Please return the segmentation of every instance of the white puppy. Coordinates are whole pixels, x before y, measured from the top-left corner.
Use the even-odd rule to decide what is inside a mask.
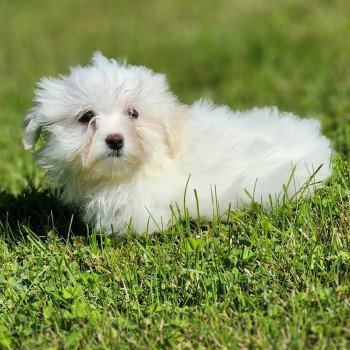
[[[165,76],[154,72],[144,67],[136,67],[105,58],[99,53],[95,53],[90,66],[72,68],[67,76],[41,79],[35,92],[34,105],[26,117],[23,141],[25,149],[32,149],[43,129],[45,143],[38,153],[39,165],[47,171],[49,176],[61,189],[61,197],[64,202],[78,204],[83,210],[85,221],[94,223],[98,231],[103,226],[107,231],[123,234],[129,226],[139,232],[153,232],[166,227],[170,224],[174,212],[183,214],[185,206],[189,216],[197,217],[197,202],[201,216],[211,219],[219,204],[221,214],[229,208],[242,208],[251,202],[252,198],[266,207],[273,205],[283,195],[294,196],[311,176],[313,184],[323,182],[330,174],[330,141],[321,135],[318,121],[301,119],[273,108],[254,109],[247,112],[235,112],[224,106],[216,106],[204,100],[197,101],[191,106],[182,105],[169,90]]]

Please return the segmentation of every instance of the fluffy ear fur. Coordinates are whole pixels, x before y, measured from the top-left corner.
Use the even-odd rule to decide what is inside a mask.
[[[26,116],[24,121],[24,125],[25,129],[22,138],[22,143],[26,151],[27,150],[32,149],[34,146],[40,135],[40,132],[42,128],[45,124],[42,117],[40,116],[39,107],[35,106],[31,108]]]
[[[169,117],[164,127],[164,139],[165,143],[168,148],[169,154],[173,159],[179,156],[183,148],[184,148],[184,144],[186,140],[186,108],[183,106],[178,106],[175,110],[170,113]]]
[[[178,157],[184,147],[184,143],[186,139],[186,123],[188,111],[188,107],[180,103],[175,95],[170,92],[167,80],[165,74],[155,73],[149,71],[148,82],[147,86],[148,90],[144,89],[146,94],[145,99],[150,98],[147,96],[152,96],[154,103],[157,107],[157,113],[164,116],[162,119],[162,124],[164,136],[164,142],[168,150],[169,155],[173,158]]]

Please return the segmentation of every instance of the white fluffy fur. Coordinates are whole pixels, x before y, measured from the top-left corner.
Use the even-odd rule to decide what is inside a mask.
[[[37,154],[40,166],[48,171],[49,176],[61,189],[61,197],[64,202],[77,204],[82,208],[85,221],[94,223],[97,230],[102,226],[108,231],[122,234],[130,224],[137,232],[151,232],[168,226],[172,215],[170,207],[176,208],[176,203],[183,212],[184,195],[187,181],[186,206],[190,216],[197,217],[197,207],[194,189],[198,192],[200,214],[211,219],[214,207],[213,198],[214,191],[222,212],[229,208],[241,208],[251,202],[247,191],[259,202],[267,207],[281,196],[283,185],[288,183],[294,167],[294,175],[287,191],[290,196],[294,195],[320,165],[322,165],[312,181],[320,183],[330,175],[331,144],[320,132],[319,122],[300,118],[288,113],[282,113],[274,108],[253,109],[247,112],[235,112],[224,106],[218,107],[204,100],[197,101],[191,106],[182,105],[169,90],[165,76],[143,67],[136,67],[105,58],[99,53],[95,53],[90,66],[72,68],[69,75],[56,78],[44,78],[38,83],[33,106],[26,117],[23,144],[26,149],[33,148],[42,128],[46,142]],[[123,135],[125,143],[120,157],[107,157],[111,152],[105,143],[106,136],[117,133]],[[91,109],[98,115],[87,126],[77,120],[82,112]],[[130,106],[140,113],[136,120],[128,117],[125,112]]]

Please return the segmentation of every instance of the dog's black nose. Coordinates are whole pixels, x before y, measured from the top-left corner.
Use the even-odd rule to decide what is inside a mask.
[[[118,134],[112,134],[108,136],[105,141],[109,148],[115,150],[121,150],[124,144],[124,139],[122,135]]]

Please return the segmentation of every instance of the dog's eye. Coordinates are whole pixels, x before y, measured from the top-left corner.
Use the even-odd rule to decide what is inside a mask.
[[[89,110],[85,112],[79,117],[78,121],[82,123],[87,123],[91,121],[91,119],[95,117],[95,115],[94,111],[90,110]]]
[[[135,108],[129,107],[126,112],[126,114],[130,117],[134,118],[135,120],[138,116],[138,112],[134,109]]]

